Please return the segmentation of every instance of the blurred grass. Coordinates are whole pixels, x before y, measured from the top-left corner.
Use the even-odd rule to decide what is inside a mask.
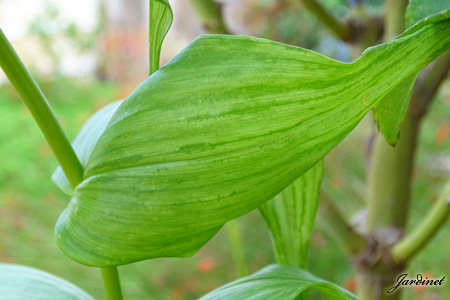
[[[52,184],[50,177],[57,164],[42,135],[21,100],[10,85],[2,85],[0,92],[0,261],[26,265],[44,270],[65,278],[89,292],[97,299],[104,299],[99,270],[79,265],[66,258],[57,247],[53,238],[53,226],[69,199]],[[217,287],[235,279],[237,270],[231,256],[231,247],[227,234],[223,230],[194,257],[185,259],[160,259],[141,262],[119,268],[123,285],[125,299],[186,299],[195,299]],[[432,107],[428,118],[424,123],[418,155],[418,165],[415,172],[414,202],[411,217],[410,227],[416,223],[436,198],[443,183],[449,177],[450,159],[450,85],[448,84]],[[363,152],[367,137],[373,129],[371,117],[369,115],[352,134],[327,157],[324,186],[349,218],[355,217],[364,206],[365,178],[365,163]],[[97,82],[81,82],[60,77],[51,81],[41,81],[40,85],[51,103],[69,138],[73,139],[80,127],[93,112],[110,102],[115,100],[123,93],[114,85]],[[314,274],[351,289],[355,287],[354,272],[348,260],[332,240],[324,233],[319,220],[312,238],[309,267]],[[258,213],[253,212],[237,220],[243,235],[246,262],[250,272],[254,272],[267,264],[274,262],[268,232]],[[439,277],[445,276],[450,267],[450,260],[447,254],[450,247],[450,232],[447,226],[409,267],[408,272],[413,278],[418,273]],[[450,294],[450,283],[443,286],[419,291],[405,286],[405,299],[443,299]]]

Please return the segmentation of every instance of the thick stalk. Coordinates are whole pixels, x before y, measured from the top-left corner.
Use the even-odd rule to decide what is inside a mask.
[[[405,14],[407,6],[409,1],[407,0],[385,0],[385,27],[384,38],[385,42],[392,40],[406,29],[405,26],[406,23],[405,18]]]
[[[390,146],[380,133],[377,138],[374,148],[368,178],[368,212],[366,228],[369,231],[393,227],[404,228],[406,220],[406,214],[409,204],[411,184],[411,172],[417,136],[417,126],[408,113],[400,129],[400,139],[395,147]],[[405,19],[404,17],[408,0],[386,0],[385,29],[385,40],[387,41],[404,31],[405,27]]]
[[[372,155],[370,170],[368,176],[368,190],[367,219],[366,228],[368,231],[389,229],[393,227],[396,229],[403,230],[406,224],[411,193],[412,170],[417,139],[418,131],[418,125],[408,112],[400,128],[400,139],[395,147],[390,146],[383,136],[379,135],[375,143]]]
[[[410,200],[411,190],[412,171],[418,131],[418,125],[408,112],[400,129],[400,139],[395,148],[391,147],[381,135],[378,136],[374,146],[368,178],[368,198],[366,231],[378,239],[386,233],[391,236],[395,232],[404,230],[406,223]],[[360,265],[358,272],[359,283],[358,288],[358,295],[364,300],[401,299],[401,291],[389,294],[385,292],[388,288],[395,283],[396,273],[404,266],[389,265],[386,260],[382,260],[376,265]],[[385,42],[390,40],[405,30],[405,14],[408,0],[385,0]],[[388,241],[386,247],[396,241]],[[386,248],[382,245],[381,249]]]
[[[421,71],[416,81],[413,92],[413,96],[411,100],[412,116],[420,121],[426,114],[438,89],[447,76],[450,69],[450,49],[447,52],[443,54],[432,63]]]
[[[83,179],[83,168],[71,145],[64,133],[61,126],[48,102],[40,89],[24,65],[0,28],[0,65],[9,80],[22,98],[40,128],[62,168],[72,187],[75,188]],[[120,284],[118,280],[116,266],[110,268],[102,269],[102,273],[105,283],[106,292],[108,300],[118,300],[122,299],[120,288]]]
[[[397,289],[394,293],[387,293],[387,291],[395,285],[398,274],[385,269],[385,271],[365,273],[360,271],[358,273],[359,280],[364,282],[358,282],[358,295],[360,299],[365,300],[394,300],[401,299],[401,289]]]

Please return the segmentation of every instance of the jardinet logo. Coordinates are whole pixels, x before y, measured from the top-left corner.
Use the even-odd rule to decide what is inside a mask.
[[[426,285],[438,285],[440,286],[444,284],[444,282],[445,276],[440,279],[428,279],[428,277],[425,277],[425,279],[423,279],[421,274],[417,274],[416,279],[406,279],[406,278],[408,274],[401,274],[397,279],[397,285],[387,290],[387,293],[391,293],[395,291],[398,287],[402,286],[421,285],[425,286]]]

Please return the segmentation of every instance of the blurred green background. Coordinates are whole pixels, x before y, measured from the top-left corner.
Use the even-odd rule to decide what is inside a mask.
[[[30,20],[29,28],[23,39],[17,41],[19,55],[30,40],[39,45],[40,54],[27,57],[26,61],[55,111],[69,138],[73,139],[87,118],[98,109],[115,100],[123,98],[145,77],[146,37],[145,24],[138,24],[140,35],[130,36],[122,32],[115,32],[114,22],[109,23],[104,1],[98,3],[98,23],[87,32],[61,17],[56,2],[44,1],[42,7]],[[53,229],[57,219],[69,200],[49,179],[57,163],[43,137],[18,95],[4,80],[0,87],[0,261],[30,266],[56,274],[79,286],[98,299],[104,299],[100,270],[79,265],[65,257],[54,242]],[[119,267],[125,299],[194,299],[236,278],[238,269],[232,254],[231,229],[226,226],[193,258],[177,259],[157,259]],[[235,33],[251,34],[313,49],[346,62],[351,59],[349,46],[337,41],[294,1],[253,0],[229,3],[232,9],[243,9],[241,14],[227,19]],[[436,199],[440,189],[450,173],[450,81],[446,80],[423,125],[415,171],[414,198],[409,227],[413,226]],[[323,188],[335,199],[342,211],[356,222],[363,217],[366,160],[364,151],[370,137],[377,131],[369,114],[353,133],[327,157]],[[311,243],[309,267],[314,274],[350,289],[355,290],[354,272],[347,258],[325,231],[318,218]],[[274,262],[268,230],[257,212],[253,212],[236,220],[243,240],[245,263],[251,273],[266,265]],[[450,276],[450,230],[448,221],[445,227],[407,269],[413,278],[418,273],[432,277]],[[64,68],[64,61],[68,59],[66,48],[54,46],[55,35],[70,48],[96,57],[90,72],[70,74]],[[176,20],[172,34],[163,50],[163,63],[202,30],[198,23],[190,32],[182,33],[183,20]],[[404,299],[450,299],[450,282],[443,286],[421,289],[406,287]],[[340,17],[349,13],[345,1],[329,0],[324,2]],[[381,12],[380,1],[369,1],[372,12]],[[0,9],[16,9],[10,0],[9,6],[0,0]],[[184,23],[195,19],[195,13],[186,13]],[[41,71],[41,54],[50,69]],[[178,5],[185,0],[173,1],[176,18]]]

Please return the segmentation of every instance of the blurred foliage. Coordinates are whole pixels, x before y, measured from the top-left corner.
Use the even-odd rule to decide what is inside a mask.
[[[75,22],[68,21],[61,17],[57,4],[52,0],[46,0],[41,13],[36,16],[29,24],[29,32],[31,36],[37,37],[44,51],[43,51],[51,60],[51,62],[54,67],[53,75],[59,75],[61,71],[60,69],[61,59],[61,43],[54,42],[58,39],[62,39],[70,47],[79,53],[95,50],[96,40],[99,32],[99,28],[91,32],[82,32]]]
[[[265,38],[288,44],[295,45],[310,49],[314,49],[327,56],[343,61],[348,61],[352,60],[351,50],[349,45],[339,40],[335,39],[333,35],[320,24],[315,17],[305,10],[300,0],[255,0],[250,2],[251,6],[246,15],[245,20],[249,27],[257,28],[252,34]],[[361,13],[376,14],[381,14],[383,0],[371,0],[367,1],[355,0],[323,0],[319,1],[338,18],[343,19],[356,16]],[[364,10],[361,9],[361,5],[364,5]]]

